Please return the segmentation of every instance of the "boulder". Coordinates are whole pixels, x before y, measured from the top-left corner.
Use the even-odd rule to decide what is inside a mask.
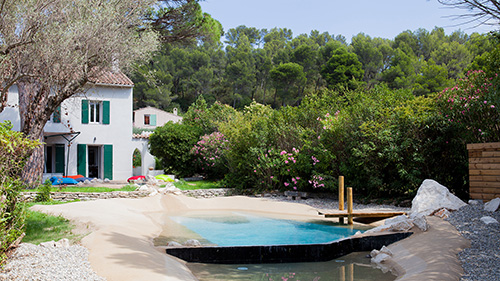
[[[468,201],[468,204],[471,205],[478,205],[483,203],[483,201],[481,200],[472,200],[472,199]]]
[[[182,247],[182,244],[179,243],[174,241],[170,241],[169,243],[168,241],[167,247]]]
[[[433,215],[440,218],[445,219],[449,218],[449,217],[451,214],[449,210],[445,208],[443,208],[433,213]]]
[[[198,240],[194,239],[189,239],[191,240],[188,240],[183,244],[184,246],[193,247],[201,246],[201,244]]]
[[[500,198],[496,198],[488,202],[484,205],[484,209],[485,211],[494,212],[498,210],[500,206]]]
[[[412,213],[410,216],[410,218],[415,226],[416,226],[422,231],[427,231],[429,227],[429,226],[426,218],[427,217],[420,213]]]
[[[415,197],[412,201],[411,213],[420,213],[426,216],[432,214],[438,210],[445,208],[449,210],[457,210],[467,204],[454,195],[450,193],[448,189],[434,180],[426,179],[419,188]]]
[[[379,253],[379,254],[372,258],[371,261],[372,262],[376,264],[384,263],[390,259],[392,257],[384,253]]]
[[[482,216],[480,220],[484,223],[488,225],[491,224],[498,224],[499,222],[495,219],[489,216]]]
[[[408,231],[414,226],[413,221],[406,216],[405,215],[402,215],[386,220],[385,221],[384,225],[379,226],[369,230],[364,233],[374,233],[387,231],[400,232],[406,232]]]

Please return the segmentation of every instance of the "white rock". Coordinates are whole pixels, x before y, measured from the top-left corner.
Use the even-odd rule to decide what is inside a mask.
[[[380,251],[375,249],[370,252],[370,256],[373,258],[377,256],[380,252]]]
[[[158,195],[159,193],[159,192],[155,190],[149,194],[149,197],[152,197]]]
[[[198,246],[201,246],[201,244],[198,240],[194,239],[189,239],[191,240],[188,240],[182,245],[192,247]]]
[[[472,199],[468,201],[468,204],[472,205],[476,205],[481,204],[484,202],[481,200],[472,200]]]
[[[52,240],[51,241],[43,242],[39,244],[39,246],[47,248],[51,248],[56,247],[56,242]]]
[[[150,187],[146,185],[141,186],[138,190],[141,191],[143,191],[147,192],[151,191]]]
[[[155,185],[159,182],[158,181],[155,177],[151,175],[147,175],[146,178],[146,182],[147,180],[148,184],[152,184]]]
[[[426,217],[423,214],[419,213],[411,213],[410,216],[410,218],[415,226],[417,226],[420,230],[425,231],[427,231],[429,227]]]
[[[84,184],[88,185],[89,183],[90,185],[91,181],[87,179],[84,181]]]
[[[111,181],[107,178],[106,178],[102,181],[105,183],[109,183]]]
[[[64,238],[56,242],[55,243],[55,247],[62,248],[69,248],[70,246],[69,240],[65,238]]]
[[[392,257],[393,255],[392,251],[391,251],[385,246],[383,246],[380,251],[380,254],[384,254],[388,255]]]
[[[182,247],[182,244],[179,243],[174,241],[170,241],[169,243],[168,241],[167,247]]]
[[[364,233],[374,233],[387,231],[402,232],[406,232],[410,230],[414,225],[411,219],[404,215],[400,215],[400,216],[385,220],[385,221],[384,225],[379,226],[369,230]]]
[[[434,180],[426,179],[419,188],[415,197],[412,201],[411,213],[421,213],[426,216],[431,214],[440,209],[445,208],[449,210],[457,210],[467,204],[454,195],[450,193],[448,189]]]
[[[450,217],[451,213],[448,209],[444,208],[441,209],[433,213],[434,216],[444,219],[446,219]]]
[[[498,197],[494,199],[486,203],[485,202],[484,209],[485,211],[494,212],[498,210],[500,206],[500,197],[499,199]]]
[[[371,263],[372,262],[376,264],[384,263],[390,259],[392,257],[384,253],[379,253],[379,254],[375,256],[375,257],[371,259]]]
[[[499,222],[495,219],[489,216],[485,216],[480,219],[483,223],[484,223],[488,225],[489,224],[498,224]]]

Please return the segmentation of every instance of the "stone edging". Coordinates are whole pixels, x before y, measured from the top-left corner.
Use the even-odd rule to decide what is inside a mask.
[[[96,193],[88,192],[51,192],[51,199],[55,201],[60,201],[64,202],[68,201],[79,200],[84,201],[100,199],[125,198],[140,198],[149,196],[150,192],[138,191],[115,191],[111,192],[94,192]],[[37,196],[37,192],[21,192],[20,194],[21,200],[29,202],[34,200]]]

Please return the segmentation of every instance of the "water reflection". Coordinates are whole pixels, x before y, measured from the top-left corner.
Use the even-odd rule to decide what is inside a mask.
[[[328,262],[302,263],[264,264],[236,264],[232,265],[188,263],[188,266],[195,276],[201,281],[213,281],[217,280],[224,281],[252,280],[267,281],[323,281],[327,280],[338,281],[392,281],[397,278],[389,273],[384,273],[380,270],[373,267],[370,263],[370,259],[365,257],[369,252],[356,252]]]

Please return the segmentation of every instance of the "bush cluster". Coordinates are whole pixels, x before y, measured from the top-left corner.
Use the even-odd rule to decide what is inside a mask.
[[[371,89],[343,90],[327,90],[305,97],[297,107],[286,106],[276,109],[254,102],[240,111],[235,111],[226,106],[217,103],[210,107],[200,98],[189,110],[183,125],[204,133],[193,134],[182,145],[189,160],[199,163],[195,172],[218,178],[224,178],[223,184],[232,187],[263,190],[321,190],[336,191],[337,185],[336,180],[340,174],[346,177],[346,184],[355,188],[357,194],[362,197],[376,196],[381,197],[404,196],[411,197],[425,178],[432,178],[447,186],[459,196],[466,198],[468,194],[468,164],[466,142],[497,141],[500,136],[498,107],[500,100],[496,86],[497,77],[488,77],[483,71],[471,72],[455,86],[435,95],[416,96],[409,90],[393,90],[383,85],[378,85]],[[160,138],[163,128],[154,133]],[[188,162],[177,166],[192,164]]]
[[[25,218],[23,205],[18,202],[18,196],[20,191],[23,187],[19,177],[24,166],[33,149],[41,143],[25,138],[23,134],[12,130],[12,126],[10,122],[0,123],[0,265],[6,259],[5,253],[16,240],[23,234],[24,222]]]

